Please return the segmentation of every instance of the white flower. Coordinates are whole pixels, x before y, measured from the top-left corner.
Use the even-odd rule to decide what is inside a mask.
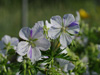
[[[81,61],[84,63],[88,63],[88,59],[89,60],[87,56],[84,56]]]
[[[62,54],[63,53],[67,54],[67,52],[66,48],[65,48],[61,46],[60,49],[64,50],[60,53]]]
[[[88,37],[82,36],[84,37],[76,37],[76,41],[83,46],[86,46],[88,42]]]
[[[42,73],[43,72],[38,71],[36,75],[46,75]]]
[[[22,56],[18,56],[17,59],[18,62],[22,62],[23,61],[23,57]]]
[[[14,50],[16,50],[16,46],[17,46],[19,41],[16,37],[12,37],[12,39],[10,36],[6,35],[1,39],[0,43],[0,47],[1,53],[5,54],[6,52],[7,47],[10,46],[12,49],[12,46]]]
[[[67,60],[59,58],[56,59],[56,60],[59,64],[61,68],[63,68],[64,73],[65,72],[68,72],[69,70],[73,70],[75,66],[75,65],[70,62]]]
[[[99,75],[97,72],[93,71],[92,70],[92,75]]]
[[[49,28],[50,28],[54,25],[50,24],[46,19],[45,23],[48,29]]]
[[[51,39],[55,39],[59,37],[60,35],[60,42],[63,47],[67,47],[67,45],[69,45],[72,41],[73,37],[69,34],[73,34],[71,35],[76,34],[79,32],[79,24],[78,20],[77,22],[78,18],[76,20],[72,14],[65,14],[63,17],[63,21],[62,18],[59,16],[54,16],[50,19],[51,25],[51,26],[50,25],[49,23],[46,23],[48,27],[49,25],[51,28],[48,30],[48,35]]]
[[[82,74],[85,75],[90,75],[89,68],[87,64],[86,67],[86,72]]]
[[[38,22],[34,24],[37,25],[38,25],[43,28],[44,26],[44,22],[42,21],[38,21]]]
[[[100,45],[98,44],[97,43],[97,48],[99,52],[98,56],[97,56],[100,60]]]
[[[78,11],[76,11],[77,16],[76,17],[76,21],[78,21],[79,23],[80,19],[80,15]]]
[[[20,75],[20,72],[17,72],[16,75]]]
[[[37,22],[34,27],[32,29],[27,27],[22,28],[19,33],[19,36],[26,41],[21,41],[18,45],[17,53],[22,56],[26,55],[27,53],[27,57],[30,58],[33,63],[39,59],[41,55],[41,54],[40,50],[44,51],[48,50],[48,49],[50,46],[50,42],[44,37],[43,33],[43,29]]]

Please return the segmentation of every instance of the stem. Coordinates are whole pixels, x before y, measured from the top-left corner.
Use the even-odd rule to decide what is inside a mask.
[[[51,63],[51,67],[53,67],[54,59],[55,58],[52,58]]]
[[[4,72],[7,73],[6,66],[4,65],[3,64]]]
[[[32,74],[34,74],[34,71],[31,69]]]
[[[24,63],[24,75],[26,75],[26,66],[25,59],[23,63]]]
[[[31,75],[30,69],[28,69],[29,75]]]

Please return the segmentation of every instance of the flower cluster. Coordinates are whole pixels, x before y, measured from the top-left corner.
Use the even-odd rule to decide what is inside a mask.
[[[55,68],[57,72],[57,66],[54,65],[54,63],[58,63],[60,67],[58,67],[58,69],[61,68],[60,70],[65,72],[67,74],[69,70],[73,70],[75,66],[74,64],[70,62],[70,59],[68,59],[67,53],[66,49],[71,43],[74,38],[75,34],[78,34],[79,32],[80,27],[79,26],[79,22],[80,16],[79,18],[79,14],[77,11],[77,15],[76,19],[72,14],[66,14],[63,16],[63,20],[59,15],[51,17],[50,22],[50,24],[46,19],[45,25],[43,21],[39,21],[31,28],[27,27],[23,27],[19,32],[19,37],[23,40],[19,42],[20,41],[16,38],[11,38],[10,36],[6,35],[4,36],[0,42],[0,52],[4,54],[8,52],[8,50],[13,49],[14,49],[17,54],[19,55],[17,60],[20,62],[27,63],[29,64],[29,61],[31,61],[33,65],[42,61],[44,62],[40,64],[42,65],[44,63],[46,64],[42,66],[47,66],[49,67],[44,69],[48,69],[48,71]],[[62,73],[58,72],[61,74],[64,74]],[[39,73],[41,72],[39,71],[38,71]],[[49,73],[50,72],[46,73],[49,74]],[[48,58],[43,58],[46,57]],[[38,75],[38,73],[36,74]]]
[[[17,50],[17,45],[19,42],[19,40],[15,37],[11,37],[13,38],[9,37],[11,36],[5,35],[0,42],[0,54],[1,52],[4,56],[8,50],[11,49]]]

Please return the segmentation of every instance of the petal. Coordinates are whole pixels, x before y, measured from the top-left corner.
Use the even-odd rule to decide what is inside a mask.
[[[71,14],[65,14],[63,17],[63,22],[65,27],[69,25],[73,22],[75,21],[75,19],[73,15]]]
[[[50,24],[47,20],[45,21],[47,28],[50,28],[54,25]]]
[[[75,67],[75,65],[70,62],[69,62],[67,70],[73,70]]]
[[[31,59],[32,57],[32,47],[30,45],[28,52],[27,56],[29,56],[27,57]]]
[[[20,72],[17,72],[16,75],[20,75]]]
[[[100,52],[100,45],[98,43],[97,46],[97,48]]]
[[[7,35],[5,35],[2,39],[2,41],[5,43],[3,44],[7,44],[11,41],[11,37]]]
[[[27,27],[23,27],[20,31],[19,34],[20,38],[25,39],[23,40],[28,40],[30,36],[30,31],[31,29]]]
[[[69,61],[59,58],[57,58],[56,61],[59,62],[59,65],[64,68],[65,65],[69,63]]]
[[[49,29],[48,32],[48,36],[52,39],[56,39],[60,34],[61,29],[55,28],[53,27]]]
[[[42,21],[37,21],[39,22],[35,23],[35,25],[39,25],[40,27],[44,27],[44,22]]]
[[[50,19],[50,21],[52,25],[52,27],[59,28],[61,28],[63,26],[61,25],[54,20]]]
[[[22,56],[18,56],[17,60],[18,62],[22,62],[23,61],[23,57]]]
[[[42,36],[43,34],[43,28],[38,25],[40,24],[38,24],[34,25],[34,27],[32,29],[33,33],[32,36],[33,34],[32,38],[35,39],[36,39]]]
[[[0,51],[1,54],[5,57],[6,52],[7,51],[3,49],[3,50]]]
[[[28,44],[30,43],[23,41],[22,41],[18,43],[17,52],[18,54],[22,56],[26,55],[29,49],[29,45]]]
[[[75,65],[71,63],[67,60],[59,58],[55,59],[58,60],[56,61],[60,63],[59,64],[63,69],[64,72],[68,72],[70,70],[74,69]]]
[[[71,34],[77,34],[79,32],[80,28],[77,22],[73,22],[67,27],[69,28],[65,30],[67,31]]]
[[[17,46],[19,42],[18,38],[14,37],[12,38],[11,39],[11,45],[13,46]]]
[[[57,15],[58,16],[53,16],[50,21],[51,21],[51,24],[56,26],[61,27],[62,25],[62,18],[61,17]]]
[[[78,23],[80,19],[80,15],[78,11],[77,10],[76,15],[77,13],[76,20]]]
[[[3,42],[4,41],[0,41],[0,50],[3,50],[5,46]]]
[[[72,42],[72,38],[69,34],[65,33],[62,33],[60,37],[60,42],[63,47],[67,47],[67,45],[68,45]]]
[[[66,49],[65,49],[60,53],[66,53],[64,54],[68,53]]]
[[[46,75],[42,73],[43,72],[38,71],[37,74],[38,75]]]
[[[36,41],[35,42],[36,47],[37,47],[41,50],[48,50],[49,49],[51,44],[50,43],[44,36],[42,37],[41,37]]]
[[[31,60],[34,64],[36,60],[37,62],[41,56],[41,54],[40,50],[36,47],[34,48],[32,48],[32,56]]]

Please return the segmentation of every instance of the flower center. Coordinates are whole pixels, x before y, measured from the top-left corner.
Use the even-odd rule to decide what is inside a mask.
[[[35,39],[33,40],[31,39],[28,41],[29,43],[32,47],[36,47],[35,43],[33,42],[38,40],[39,39]]]
[[[62,27],[61,31],[64,32],[66,32],[66,29],[68,29],[68,27]]]

